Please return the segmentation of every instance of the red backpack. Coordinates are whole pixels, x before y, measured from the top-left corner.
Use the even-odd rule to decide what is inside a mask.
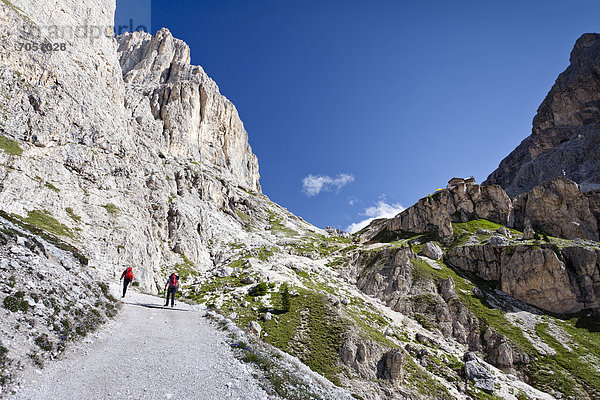
[[[178,279],[177,275],[173,274],[172,274],[169,279],[169,287],[171,288],[175,287],[176,288],[178,284]]]
[[[125,275],[126,280],[127,279],[133,279],[133,276],[132,267],[127,267]]]

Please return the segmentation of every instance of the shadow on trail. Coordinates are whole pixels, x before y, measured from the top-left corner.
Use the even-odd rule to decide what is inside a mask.
[[[176,311],[182,311],[186,312],[190,310],[188,310],[174,307],[173,308],[169,306],[164,306],[157,304],[146,303],[142,303],[136,302],[137,303],[129,302],[123,302],[126,304],[143,307],[157,309],[162,309]]]

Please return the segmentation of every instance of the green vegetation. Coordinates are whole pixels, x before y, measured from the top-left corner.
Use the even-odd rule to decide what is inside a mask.
[[[278,360],[274,360],[272,356],[267,355],[250,351],[245,351],[242,360],[247,363],[253,363],[260,368],[270,384],[271,388],[280,398],[288,400],[323,400],[320,396],[311,392],[309,387],[306,387],[304,383],[298,380],[295,376],[284,369],[280,368],[278,364]]]
[[[520,389],[519,389],[515,397],[519,400],[530,400],[529,396],[523,391]]]
[[[193,274],[195,273],[194,265],[183,253],[178,253],[182,259],[182,263],[179,263],[174,266],[176,273],[182,281],[185,280]]]
[[[252,220],[250,216],[243,212],[237,209],[235,211],[239,219],[243,222],[244,226],[248,227],[252,224]]]
[[[29,304],[24,299],[24,294],[22,291],[18,291],[13,295],[5,297],[3,301],[3,307],[12,312],[16,312],[21,311],[25,313],[29,310]]]
[[[543,387],[552,387],[568,395],[581,396],[578,392],[581,386],[591,398],[598,398],[600,394],[600,376],[598,372],[598,365],[592,364],[589,357],[594,355],[598,357],[600,344],[585,338],[581,344],[573,344],[566,349],[564,340],[559,341],[548,332],[549,323],[540,323],[535,326],[536,334],[547,344],[557,352],[553,355],[541,355],[539,360],[534,365],[540,369],[534,375],[535,382]],[[592,345],[592,350],[584,345]],[[544,373],[544,369],[553,373]]]
[[[74,235],[70,228],[56,220],[49,211],[45,210],[34,210],[28,212],[28,216],[23,220],[41,229],[46,231],[57,235],[66,237],[73,238]]]
[[[509,339],[512,344],[529,355],[531,361],[526,370],[534,386],[542,390],[555,389],[568,396],[589,396],[593,398],[600,397],[600,378],[596,372],[600,365],[600,333],[578,327],[579,317],[564,322],[547,317],[567,332],[577,344],[568,349],[558,340],[549,333],[547,323],[536,325],[535,332],[542,340],[556,351],[556,355],[548,355],[540,353],[523,334],[520,328],[509,322],[501,310],[493,308],[483,300],[473,295],[471,282],[475,282],[480,286],[493,288],[494,282],[479,282],[478,278],[470,276],[468,281],[448,267],[438,271],[423,264],[419,266],[421,274],[430,274],[437,280],[453,277],[456,285],[456,292],[460,299],[477,317],[480,322],[482,331],[488,326]],[[464,244],[470,236],[475,235],[482,229],[496,230],[499,225],[483,220],[478,220],[463,224],[454,224],[455,229],[454,246]],[[569,241],[548,237],[549,243],[541,247],[549,247],[555,250],[570,245]],[[477,235],[479,240],[488,239],[483,235]],[[539,247],[530,242],[532,248]],[[590,359],[596,360],[593,364]]]
[[[267,248],[269,247],[262,247],[258,249],[257,258],[261,260],[262,261],[266,261],[277,251],[276,247]]]
[[[18,142],[7,137],[3,135],[0,135],[0,149],[4,151],[4,152],[8,154],[17,156],[21,156],[24,150],[19,146]],[[10,3],[5,0],[1,0],[6,4],[10,5]]]
[[[362,339],[371,340],[387,347],[396,347],[395,343],[385,336],[384,332],[384,328],[388,324],[377,320],[374,316],[381,318],[378,314],[371,313],[362,307],[367,307],[364,303],[360,309],[353,309],[353,312],[349,312],[354,324],[360,328],[360,335]]]
[[[417,365],[411,357],[407,357],[405,362],[406,380],[407,385],[413,388],[418,392],[430,398],[441,400],[452,400],[454,398],[445,387],[422,368],[421,366]]]
[[[75,213],[71,207],[66,207],[65,210],[71,219],[78,223],[81,222],[81,217]]]
[[[266,282],[261,282],[256,285],[249,291],[249,295],[254,297],[258,297],[266,295],[268,291],[268,286]]]
[[[220,278],[214,278],[204,283],[192,293],[187,293],[186,297],[198,303],[203,303],[207,301],[207,296],[211,295],[215,297],[222,294],[232,292],[230,291],[237,287],[245,286],[241,281],[248,275],[242,274],[237,277],[232,276]]]
[[[48,337],[48,335],[44,333],[35,338],[35,342],[42,350],[47,351],[52,351],[54,347],[53,344]]]
[[[520,328],[516,327],[507,320],[502,311],[491,307],[479,298],[473,294],[473,283],[459,275],[452,269],[446,266],[439,270],[431,268],[427,263],[418,263],[422,274],[429,273],[439,284],[439,281],[450,277],[454,280],[456,288],[456,292],[463,304],[473,312],[480,322],[483,330],[488,326],[505,336],[514,344],[529,354],[535,353],[535,350],[529,341],[523,334]]]
[[[104,207],[109,214],[113,214],[113,215],[117,214],[120,210],[119,207],[112,203],[108,203],[102,206],[103,207]]]
[[[291,304],[291,298],[288,285],[287,283],[283,283],[280,288],[280,292],[281,300],[282,310],[286,312],[290,310]]]
[[[15,214],[9,214],[1,210],[0,211],[0,216],[8,220],[26,230],[40,236],[45,240],[57,247],[65,251],[71,252],[79,261],[83,265],[88,265],[88,258],[75,247],[59,239],[53,235],[49,234],[49,230],[28,221],[32,221],[44,225],[42,222],[46,222],[46,225],[53,226],[55,231],[60,232],[65,232],[64,236],[71,237],[71,231],[65,226],[59,223],[52,218],[48,221],[46,221],[47,217],[42,215],[39,222],[35,214],[34,214],[30,220],[27,219]],[[14,231],[10,230],[13,234],[18,234]],[[49,213],[47,211],[39,213]]]
[[[274,320],[262,322],[263,330],[268,334],[263,338],[267,342],[297,357],[312,369],[326,377],[334,383],[339,383],[336,375],[341,372],[339,353],[344,333],[347,329],[349,323],[341,320],[328,302],[326,296],[299,289],[301,295],[291,299],[289,311],[278,315],[279,322]]]
[[[410,260],[413,267],[413,282],[422,281],[426,281],[432,279],[434,276],[433,272],[434,270],[427,262],[419,258],[415,258]]]
[[[269,217],[269,223],[271,226],[271,232],[274,232],[276,234],[280,234],[284,236],[294,236],[298,234],[298,232],[292,229],[285,227],[281,222],[281,218],[275,214],[272,210],[268,209],[267,210]]]
[[[488,239],[495,234],[496,230],[502,226],[490,221],[482,219],[478,219],[463,223],[452,223],[454,233],[452,239],[452,243],[451,247],[457,247],[465,245],[470,238],[477,238],[480,242]],[[477,233],[483,230],[490,231],[490,234],[483,234]],[[512,232],[516,234],[516,231]]]
[[[12,376],[8,368],[10,367],[11,361],[8,357],[8,349],[4,346],[0,344],[0,388],[8,384],[12,381]]]
[[[52,184],[48,182],[47,182],[43,185],[46,187],[58,193],[59,191],[60,193],[60,189],[55,186]]]
[[[29,353],[28,355],[34,364],[35,365],[40,369],[44,367],[44,363],[43,359],[40,355],[39,352],[34,352],[36,351]]]

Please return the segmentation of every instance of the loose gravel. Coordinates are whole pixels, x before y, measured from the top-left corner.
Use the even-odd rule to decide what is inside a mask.
[[[61,360],[50,363],[42,370],[29,371],[23,385],[11,399],[171,399],[269,399],[267,393],[259,387],[248,366],[235,359],[230,349],[227,337],[202,317],[202,309],[179,302],[173,307],[162,308],[163,299],[130,291],[124,301],[122,312],[113,321],[79,345],[67,350]]]

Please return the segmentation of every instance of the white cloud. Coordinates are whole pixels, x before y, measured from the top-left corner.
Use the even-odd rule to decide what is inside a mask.
[[[310,174],[302,179],[303,191],[309,197],[317,195],[322,191],[328,191],[332,188],[338,190],[349,183],[354,182],[354,176],[346,173],[342,173],[333,178],[327,175],[312,175]]]
[[[393,217],[405,209],[400,203],[389,204],[385,202],[385,198],[377,202],[375,206],[368,207],[361,215],[365,216],[369,218],[363,220],[349,225],[346,229],[347,232],[353,233],[357,232],[367,226],[372,220],[380,218],[389,218]]]

